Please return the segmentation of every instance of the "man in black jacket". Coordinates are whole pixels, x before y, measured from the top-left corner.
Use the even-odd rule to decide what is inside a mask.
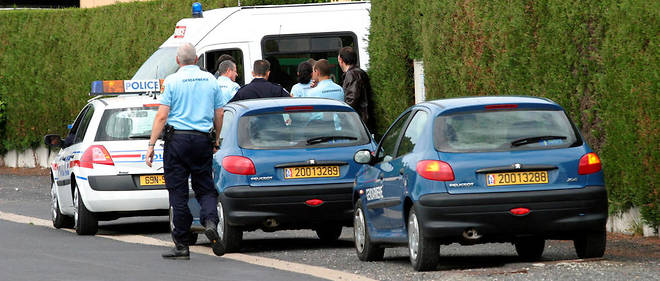
[[[250,83],[240,88],[234,96],[229,102],[240,101],[240,100],[260,98],[281,97],[291,97],[288,91],[279,85],[267,81],[270,74],[270,63],[265,60],[258,60],[254,62],[252,74],[254,78]]]
[[[339,51],[338,60],[339,64],[343,72],[345,72],[342,86],[345,94],[345,102],[351,106],[359,115],[368,128],[371,133],[376,133],[375,123],[375,119],[373,114],[372,91],[369,79],[365,71],[356,66],[357,60],[357,55],[353,48],[349,46],[343,48]]]

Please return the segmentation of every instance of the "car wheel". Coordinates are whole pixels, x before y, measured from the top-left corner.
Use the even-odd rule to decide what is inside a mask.
[[[518,239],[514,242],[515,248],[520,258],[529,261],[535,261],[540,259],[544,251],[545,245],[545,240],[541,238],[535,237],[526,237]]]
[[[341,234],[342,230],[342,226],[337,224],[332,224],[328,225],[324,225],[319,227],[320,228],[315,229],[315,231],[319,239],[325,242],[330,242],[338,240]]]
[[[53,181],[51,188],[51,217],[53,224],[54,228],[70,228],[74,226],[74,222],[72,217],[64,215],[60,211],[58,199],[56,193],[56,185]]]
[[[238,228],[234,226],[229,225],[228,221],[225,216],[225,214],[221,200],[218,200],[217,209],[219,221],[217,227],[217,231],[220,238],[221,242],[225,249],[225,253],[238,252],[240,249],[242,240],[243,232]]]
[[[191,231],[189,234],[188,241],[189,245],[194,245],[197,243],[198,237],[198,233],[195,233]],[[173,216],[173,209],[171,206],[169,209],[169,227],[170,233],[172,233],[174,229]]]
[[[574,240],[574,245],[576,252],[577,256],[582,259],[587,258],[595,258],[602,257],[604,254],[606,246],[606,230],[595,232],[589,232],[578,238]]]
[[[97,233],[98,229],[98,221],[95,217],[94,214],[87,209],[81,197],[80,192],[77,186],[75,186],[73,202],[74,204],[74,227],[77,234],[82,235],[93,235]]]
[[[370,241],[370,237],[367,226],[366,219],[362,207],[361,201],[358,201],[355,207],[354,214],[354,237],[355,247],[358,258],[362,261],[375,261],[383,259],[385,249]]]
[[[408,218],[408,233],[410,260],[413,267],[416,271],[426,271],[435,269],[439,261],[439,244],[436,240],[426,237],[416,215],[414,206],[410,211]]]

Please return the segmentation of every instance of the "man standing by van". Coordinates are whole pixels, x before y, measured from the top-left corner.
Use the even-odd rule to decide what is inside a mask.
[[[238,74],[236,64],[230,60],[226,60],[221,62],[218,68],[218,72],[220,75],[217,80],[220,87],[223,105],[229,102],[240,88],[240,87],[235,81]]]
[[[317,82],[317,86],[309,90],[306,97],[317,97],[335,99],[335,100],[344,101],[344,91],[342,87],[333,82],[330,78],[330,65],[328,61],[324,59],[321,59],[314,64],[312,75],[312,79]]]
[[[372,90],[369,79],[365,71],[356,66],[357,60],[357,55],[353,48],[349,46],[343,48],[339,51],[338,60],[339,64],[343,72],[345,72],[342,88],[343,88],[345,95],[345,102],[351,106],[360,116],[363,121],[367,126],[371,133],[375,133],[375,119],[373,116]]]
[[[214,126],[219,133],[222,125],[222,107],[219,84],[212,74],[201,70],[196,64],[197,60],[196,52],[192,44],[188,43],[178,47],[176,60],[180,67],[177,72],[168,76],[164,82],[164,91],[160,98],[160,106],[155,118],[145,160],[146,164],[151,167],[154,154],[154,145],[165,126],[164,169],[165,182],[169,195],[170,205],[173,211],[173,224],[172,237],[176,247],[161,256],[167,259],[189,259],[189,241],[192,216],[188,207],[188,178],[191,177],[193,190],[201,207],[200,220],[205,226],[205,233],[212,244],[213,252],[217,255],[224,255],[224,249],[217,232],[218,217],[217,210],[217,193],[212,178],[212,160],[213,148],[218,142],[217,136],[212,141],[209,133]]]
[[[240,100],[261,98],[280,97],[292,97],[282,86],[267,81],[270,74],[270,63],[265,60],[258,60],[254,62],[252,74],[254,78],[249,84],[239,89],[232,99],[228,102],[240,101]]]

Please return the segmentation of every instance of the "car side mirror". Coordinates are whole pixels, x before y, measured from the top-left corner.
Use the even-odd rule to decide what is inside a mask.
[[[373,158],[372,153],[368,150],[358,150],[354,155],[354,160],[356,163],[363,164],[369,164],[372,162]]]
[[[56,134],[49,134],[44,137],[44,144],[50,147],[60,147],[62,142],[62,140],[60,136]]]

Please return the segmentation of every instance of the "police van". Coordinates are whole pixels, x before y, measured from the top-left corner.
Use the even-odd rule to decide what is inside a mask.
[[[242,85],[249,83],[253,78],[251,73],[254,60],[265,59],[271,63],[270,81],[281,85],[288,90],[297,82],[297,67],[300,62],[310,59],[327,59],[331,65],[331,71],[337,83],[341,84],[342,73],[337,60],[338,52],[342,47],[350,46],[358,51],[358,66],[366,70],[369,59],[367,52],[367,43],[370,20],[370,2],[344,2],[337,3],[301,4],[269,6],[249,6],[225,8],[203,11],[201,5],[197,3],[193,4],[193,17],[180,20],[176,25],[173,33],[151,56],[138,70],[131,80],[162,79],[178,70],[178,66],[175,60],[176,50],[182,43],[190,43],[195,46],[199,59],[198,66],[214,74],[218,68],[217,59],[224,54],[229,54],[236,60],[239,75],[236,82]]]

